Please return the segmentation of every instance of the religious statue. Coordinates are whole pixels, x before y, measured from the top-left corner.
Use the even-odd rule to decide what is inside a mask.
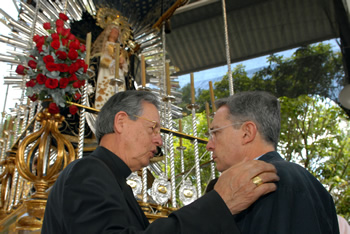
[[[98,109],[102,108],[103,104],[114,94],[117,92],[126,90],[125,83],[125,77],[128,71],[128,57],[126,52],[121,45],[121,30],[120,26],[114,23],[110,23],[104,30],[97,38],[92,47],[92,58],[99,57],[99,63],[97,75],[97,80],[95,96],[95,108]],[[116,79],[118,79],[116,83]]]

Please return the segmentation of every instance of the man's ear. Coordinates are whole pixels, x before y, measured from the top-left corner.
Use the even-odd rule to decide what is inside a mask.
[[[129,118],[129,117],[127,113],[123,111],[121,111],[117,113],[114,118],[114,131],[117,133],[121,133],[125,127],[126,123],[126,122]]]
[[[242,142],[243,144],[247,144],[253,141],[255,138],[257,134],[257,127],[255,123],[251,121],[248,121],[243,123],[242,128],[243,133]]]

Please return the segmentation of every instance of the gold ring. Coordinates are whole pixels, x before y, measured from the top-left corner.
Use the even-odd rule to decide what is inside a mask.
[[[262,183],[263,185],[263,183],[262,179],[258,176],[255,176],[252,180],[252,181],[257,187],[261,185]]]

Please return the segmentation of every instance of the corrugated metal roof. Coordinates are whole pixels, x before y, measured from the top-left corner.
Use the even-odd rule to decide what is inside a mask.
[[[338,28],[335,17],[335,12],[332,0],[226,0],[226,6],[231,63],[296,47],[302,45],[339,37]],[[173,64],[180,68],[179,75],[227,64],[225,49],[224,25],[221,1],[211,1],[212,3],[193,9],[179,13],[175,13],[171,20],[172,32],[166,36],[166,45],[168,54]]]

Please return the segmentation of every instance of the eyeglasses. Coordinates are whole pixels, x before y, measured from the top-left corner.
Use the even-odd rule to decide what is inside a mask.
[[[132,116],[139,118],[140,119],[141,119],[151,122],[155,125],[152,126],[152,130],[155,135],[161,134],[160,133],[160,126],[159,129],[157,125],[158,125],[156,121],[147,119],[147,118],[135,115]]]
[[[243,124],[243,122],[237,122],[239,123],[235,123],[227,125],[226,125],[222,127],[214,129],[210,129],[208,132],[209,136],[209,140],[214,140],[215,134],[213,134],[219,130],[226,128],[230,126],[234,126]]]

